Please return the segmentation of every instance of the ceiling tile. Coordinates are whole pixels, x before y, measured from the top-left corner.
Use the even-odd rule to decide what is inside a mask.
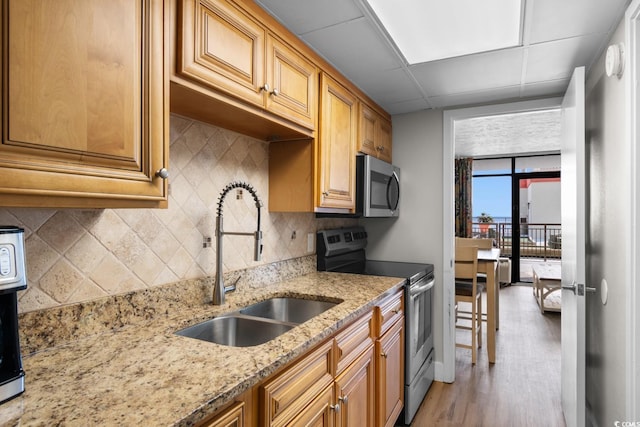
[[[322,29],[303,35],[302,39],[313,47],[351,80],[356,80],[358,76],[366,74],[373,70],[380,72],[396,69],[402,65],[392,49],[381,37],[368,20],[363,18],[334,26],[328,29]]]
[[[550,81],[531,83],[532,84],[525,84],[521,92],[521,97],[530,97],[547,96],[555,94],[561,96],[565,93],[569,83],[569,78],[565,79],[562,79]]]
[[[462,93],[450,94],[435,96],[431,96],[427,99],[433,108],[447,108],[447,107],[488,103],[497,101],[520,98],[520,85],[514,85],[513,86],[501,87]]]
[[[590,66],[599,50],[599,46],[602,42],[601,35],[595,34],[529,46],[526,68],[527,67],[524,84],[569,78],[572,73],[574,68],[580,66]]]
[[[405,101],[389,104],[384,105],[384,107],[388,113],[392,115],[401,114],[423,110],[432,108],[424,98],[418,98],[420,99],[405,100]]]
[[[454,94],[484,90],[494,87],[520,85],[523,54],[523,48],[516,48],[497,51],[434,62],[415,65],[408,68],[430,97],[446,94]]]
[[[531,44],[572,37],[585,34],[604,33],[612,30],[612,23],[618,21],[630,0],[534,0],[532,11],[533,12],[529,43]]]
[[[300,35],[343,22],[355,19],[363,16],[361,10],[350,0],[333,0],[311,1],[289,0],[256,0],[256,3],[273,15],[291,31],[298,35]]]
[[[407,73],[405,69],[400,68],[398,69],[383,71],[372,70],[368,73],[365,73],[357,76],[351,81],[379,104],[387,104],[415,98],[420,95],[420,90],[416,83]]]

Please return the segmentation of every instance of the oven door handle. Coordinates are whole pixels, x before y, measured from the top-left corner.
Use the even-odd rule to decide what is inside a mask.
[[[433,287],[435,283],[435,279],[433,279],[428,282],[422,285],[416,286],[415,285],[410,287],[409,290],[409,295],[411,299],[415,299],[416,297],[429,290]]]

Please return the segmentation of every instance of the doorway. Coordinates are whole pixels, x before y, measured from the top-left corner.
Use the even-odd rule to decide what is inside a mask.
[[[446,291],[442,293],[443,315],[443,363],[441,371],[436,373],[436,379],[446,382],[453,382],[455,378],[455,317],[453,287],[454,278],[453,269],[454,237],[455,233],[454,221],[454,172],[453,167],[458,148],[456,139],[461,130],[456,128],[456,123],[464,120],[483,118],[490,116],[505,116],[519,114],[524,118],[527,114],[557,110],[561,103],[561,98],[539,100],[445,111],[443,125],[444,142],[443,163],[443,180],[445,199],[443,206],[443,286]],[[494,144],[493,148],[499,151],[491,153],[488,145],[477,147],[480,152],[473,154],[474,158],[485,156],[494,157],[498,156],[542,154],[558,154],[559,146],[546,152],[525,151],[516,153],[509,151],[506,147],[512,147],[514,141],[509,138],[504,138],[501,144]],[[535,149],[539,149],[543,146],[539,144]]]

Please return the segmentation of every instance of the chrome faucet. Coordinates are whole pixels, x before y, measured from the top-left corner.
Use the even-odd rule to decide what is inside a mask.
[[[262,203],[259,199],[255,190],[252,186],[244,182],[234,181],[227,185],[222,191],[219,198],[217,206],[216,229],[216,281],[214,286],[213,301],[213,305],[222,305],[225,301],[225,293],[236,290],[236,284],[229,286],[224,285],[222,272],[223,268],[222,264],[223,258],[223,246],[222,244],[224,235],[233,235],[254,236],[255,241],[254,246],[254,261],[261,261],[262,246],[262,233],[260,229],[260,215]],[[224,200],[228,193],[235,188],[243,188],[250,192],[253,197],[257,211],[257,227],[255,232],[225,232],[223,229],[223,218],[222,209]]]

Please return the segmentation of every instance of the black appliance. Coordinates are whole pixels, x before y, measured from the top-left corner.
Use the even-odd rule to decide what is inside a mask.
[[[367,233],[362,226],[318,231],[316,240],[317,260],[317,270],[326,271],[406,278],[405,293],[405,403],[403,414],[405,423],[410,424],[434,379],[432,315],[433,305],[434,267],[430,264],[366,260]]]
[[[24,391],[24,374],[21,357],[19,341],[17,297],[17,291],[27,287],[25,269],[23,228],[0,226],[0,403],[20,394]]]

